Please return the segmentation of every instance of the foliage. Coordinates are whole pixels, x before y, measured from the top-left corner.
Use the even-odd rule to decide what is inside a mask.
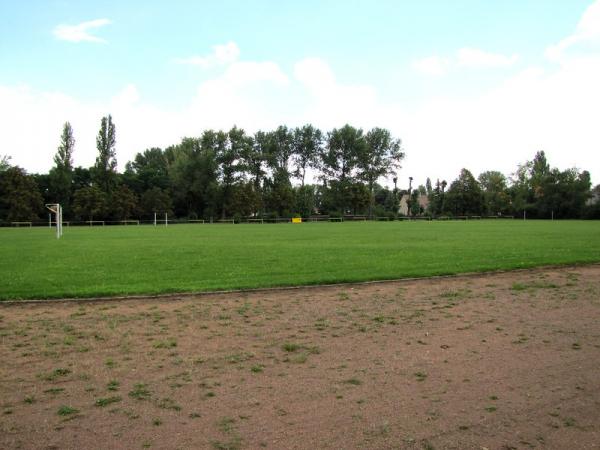
[[[446,208],[455,215],[481,215],[483,208],[483,197],[481,187],[470,171],[466,169],[462,169],[458,179],[452,182],[446,196]]]
[[[10,167],[0,173],[0,218],[10,222],[13,221],[32,221],[38,219],[43,206],[43,200],[36,183],[33,177],[29,175],[22,169],[18,167]]]
[[[75,192],[73,205],[75,214],[86,220],[92,221],[94,218],[103,217],[107,210],[108,204],[107,195],[96,186],[88,186],[90,187],[85,187]]]
[[[68,121],[63,125],[63,130],[57,152],[54,157],[55,166],[50,170],[49,177],[49,201],[53,203],[60,203],[63,208],[63,214],[66,210],[67,216],[70,212],[70,207],[73,184],[73,161],[72,161],[75,142],[72,127]]]
[[[116,141],[115,125],[112,121],[111,115],[101,118],[101,126],[96,141],[96,145],[99,153],[97,157],[93,172],[93,179],[103,192],[110,195],[117,182],[117,178],[116,169],[117,165],[115,145]]]
[[[359,151],[357,157],[357,178],[367,183],[369,194],[369,216],[372,216],[372,208],[374,203],[373,192],[374,186],[378,179],[390,175],[396,175],[396,170],[400,168],[400,161],[404,158],[404,154],[401,150],[401,144],[400,140],[394,139],[388,130],[380,128],[374,128],[368,131],[364,139],[364,144],[358,147]]]

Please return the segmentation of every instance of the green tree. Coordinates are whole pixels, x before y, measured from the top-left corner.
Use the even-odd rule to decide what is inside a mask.
[[[84,219],[91,221],[95,218],[102,217],[106,214],[108,204],[107,195],[99,188],[95,186],[89,186],[75,191],[73,198],[73,207],[75,214]]]
[[[10,169],[10,160],[12,158],[8,155],[3,155],[0,159],[0,173],[6,171],[9,167]]]
[[[96,141],[98,154],[93,172],[93,180],[103,192],[110,196],[117,182],[117,174],[116,170],[117,166],[116,153],[115,147],[116,141],[115,125],[112,121],[111,115],[101,118],[101,126]]]
[[[132,174],[130,182],[137,192],[142,192],[155,187],[162,189],[167,189],[170,187],[169,172],[169,163],[165,154],[160,148],[150,148],[141,153],[136,154],[133,161],[127,163],[125,173]]]
[[[322,153],[323,137],[322,132],[308,123],[301,128],[294,128],[292,140],[292,157],[294,168],[293,176],[301,181],[301,186],[304,186],[307,169],[318,167],[319,159]]]
[[[309,217],[314,214],[314,212],[316,205],[316,189],[314,185],[305,184],[301,186],[294,188],[295,201],[295,205],[294,212],[301,215],[303,217]]]
[[[481,214],[483,207],[483,196],[479,184],[470,171],[463,168],[457,180],[453,181],[446,195],[446,207],[455,215],[462,215]]]
[[[33,221],[39,218],[38,214],[40,213],[43,207],[43,200],[33,177],[29,175],[22,169],[18,167],[11,167],[0,172],[0,218],[9,221]]]
[[[112,209],[118,219],[123,220],[129,219],[138,212],[138,197],[132,190],[125,185],[120,185],[114,192],[111,204]]]
[[[483,191],[483,195],[484,207],[487,214],[492,215],[506,214],[510,212],[510,196],[508,192],[507,181],[506,177],[501,172],[495,171],[487,171],[480,174],[478,178],[479,183]]]
[[[334,129],[328,133],[326,146],[322,156],[322,170],[324,181],[328,182],[324,186],[325,189],[329,188],[333,202],[340,211],[345,214],[349,205],[351,195],[350,190],[354,177],[354,171],[357,167],[359,155],[364,151],[365,139],[362,129],[357,129],[347,124],[343,127],[339,129]]]
[[[72,128],[69,122],[66,122],[63,127],[59,145],[56,153],[54,157],[54,165],[49,174],[50,196],[53,202],[60,203],[66,216],[70,216],[70,207],[73,184],[73,163],[72,158],[74,149],[75,141]]]
[[[143,193],[140,202],[142,213],[151,218],[154,213],[165,213],[172,214],[172,209],[173,207],[171,198],[167,192],[157,187],[153,187]]]
[[[367,183],[369,194],[369,216],[372,216],[372,210],[374,202],[373,191],[374,186],[378,179],[385,176],[396,174],[396,170],[400,168],[400,163],[404,156],[401,147],[401,141],[398,139],[394,139],[388,130],[380,128],[373,128],[364,136],[364,145],[358,145],[356,163],[358,171],[358,179]]]
[[[210,129],[203,133],[200,139],[190,138],[184,138],[180,144],[165,151],[172,156],[173,161],[170,166],[170,178],[173,190],[173,200],[176,214],[193,218],[201,216],[207,219],[218,213],[219,203],[218,167],[217,154],[225,144],[226,136],[222,132],[216,133]]]

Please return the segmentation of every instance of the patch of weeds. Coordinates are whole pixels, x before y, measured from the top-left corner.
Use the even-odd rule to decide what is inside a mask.
[[[238,436],[236,436],[224,442],[220,441],[211,441],[212,447],[216,450],[237,450],[241,448],[241,438]]]
[[[212,391],[208,391],[205,395],[205,397],[210,398],[214,397],[217,395]]]
[[[357,386],[362,384],[362,381],[356,378],[351,378],[343,381],[345,382],[343,383]]]
[[[128,395],[133,398],[140,400],[144,400],[150,398],[151,394],[146,385],[142,383],[139,383],[134,385],[134,389],[130,391]]]
[[[350,298],[349,294],[345,292],[341,292],[338,294],[338,298],[341,300],[349,300]]]
[[[162,424],[162,420],[158,418],[154,418],[156,419],[153,419],[152,424],[155,426],[160,426]]]
[[[66,389],[62,388],[51,388],[46,390],[45,389],[44,393],[57,394],[62,392]]]
[[[181,410],[181,406],[177,405],[174,400],[170,398],[164,398],[159,401],[156,404],[159,408],[172,410],[179,411]]]
[[[493,401],[499,400],[497,399],[499,398],[495,395],[493,395],[488,398]]]
[[[374,437],[385,437],[389,435],[390,431],[390,426],[388,422],[387,421],[382,424],[378,426],[374,429],[365,431],[365,434]]]
[[[301,347],[300,345],[293,343],[286,343],[282,345],[282,349],[287,352],[294,352],[300,349]]]
[[[376,322],[381,323],[385,322],[385,316],[376,316],[371,319]]]
[[[514,291],[523,291],[527,289],[527,285],[526,285],[522,283],[514,282],[516,283],[513,283],[510,289]]]
[[[28,404],[32,404],[36,401],[34,396],[26,396],[24,399],[24,403]]]
[[[253,358],[254,356],[253,354],[249,353],[241,353],[239,354],[235,354],[227,356],[226,358],[229,363],[235,364],[246,361]]]
[[[489,406],[485,407],[485,409],[486,411],[492,413],[490,412],[495,412],[497,409],[497,407],[495,406]]]
[[[296,364],[302,364],[306,362],[308,358],[308,355],[305,353],[300,353],[302,354],[298,354],[290,358],[289,361]]]
[[[460,425],[458,428],[459,430],[464,431],[469,429],[469,426],[464,425]]]
[[[235,423],[235,419],[230,417],[222,417],[217,423],[218,428],[224,433],[228,433],[232,431],[233,429],[233,424]]]
[[[581,349],[581,345],[578,343],[576,342],[572,344],[571,348],[574,350],[579,350]]]
[[[111,391],[115,391],[119,389],[119,387],[120,383],[116,380],[110,380],[107,384],[107,390]]]
[[[528,337],[522,334],[519,334],[518,337],[518,339],[514,341],[511,342],[514,344],[522,344],[528,341]]]
[[[76,409],[66,405],[61,405],[56,413],[60,416],[67,416],[75,414],[79,412],[80,411]]]
[[[171,338],[163,341],[158,341],[153,344],[153,348],[158,349],[165,349],[177,347],[177,343],[175,339]]]
[[[435,448],[431,443],[426,440],[424,441],[423,442],[423,450],[435,450]]]
[[[260,365],[255,365],[250,368],[251,372],[255,373],[259,373],[263,372],[263,370],[264,366]]]
[[[127,418],[131,420],[137,419],[141,416],[134,411],[132,410],[127,410],[123,412]]]
[[[419,371],[419,372],[414,373],[414,377],[415,376],[417,381],[421,382],[425,380],[427,378],[427,374]]]
[[[104,398],[100,398],[96,399],[95,404],[95,406],[100,407],[104,407],[109,405],[113,403],[119,402],[123,399],[119,396],[112,396],[110,397]]]
[[[570,417],[563,419],[563,423],[566,427],[570,427],[575,426],[576,422],[574,418]]]
[[[115,368],[117,365],[117,364],[112,358],[108,358],[105,362],[105,366],[111,369]]]
[[[516,291],[522,291],[536,289],[557,289],[559,286],[553,283],[544,282],[540,282],[522,283],[516,282],[511,286],[511,290]]]
[[[51,373],[43,375],[40,375],[40,378],[47,381],[53,381],[59,377],[62,377],[70,374],[72,370],[65,368],[56,368],[58,369],[54,369]]]
[[[196,418],[200,418],[201,416],[202,415],[196,412],[193,412],[189,414],[189,418],[195,419]]]

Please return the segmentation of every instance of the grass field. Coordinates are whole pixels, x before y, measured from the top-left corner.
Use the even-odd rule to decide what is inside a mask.
[[[259,225],[179,225],[168,227],[138,226],[122,227],[66,228],[62,240],[54,239],[54,231],[47,228],[0,229],[0,299],[15,299],[104,296],[124,294],[144,294],[328,283],[401,278],[532,267],[545,265],[600,262],[600,222],[587,221],[516,221],[428,222],[380,222]]]

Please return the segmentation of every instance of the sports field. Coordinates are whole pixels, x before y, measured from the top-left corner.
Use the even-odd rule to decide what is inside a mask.
[[[160,293],[317,284],[412,277],[600,261],[600,222],[587,221],[538,221],[498,220],[494,221],[318,223],[265,225],[213,225],[203,224],[163,226],[65,227],[63,239],[54,239],[54,231],[47,228],[0,228],[0,299],[58,298]]]

